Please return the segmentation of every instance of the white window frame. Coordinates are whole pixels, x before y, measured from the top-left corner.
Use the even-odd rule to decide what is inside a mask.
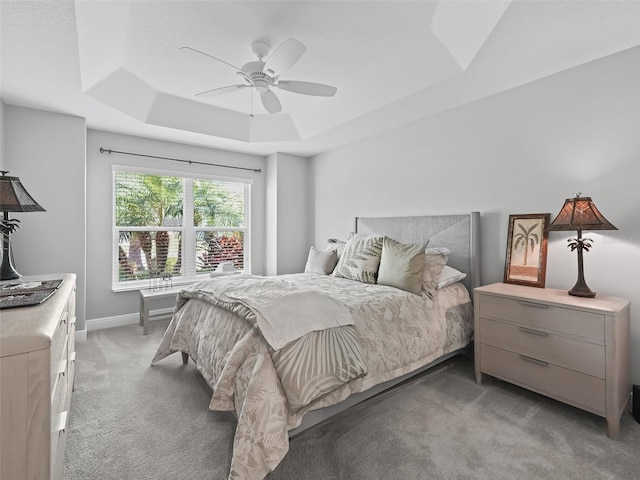
[[[149,288],[150,280],[140,280],[124,282],[119,281],[119,265],[118,260],[119,234],[120,230],[137,231],[180,231],[182,236],[182,267],[183,275],[172,278],[172,285],[189,284],[209,277],[209,273],[196,273],[196,231],[240,231],[244,233],[243,263],[244,267],[242,271],[251,274],[251,187],[254,180],[241,177],[231,177],[198,173],[187,173],[178,171],[112,164],[112,215],[111,219],[112,231],[112,292],[138,290]],[[117,227],[116,222],[116,173],[121,171],[136,173],[177,177],[182,178],[184,182],[182,227]],[[193,179],[244,184],[244,227],[195,227],[193,219]]]

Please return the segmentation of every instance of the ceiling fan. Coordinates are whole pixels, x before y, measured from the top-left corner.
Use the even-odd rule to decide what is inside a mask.
[[[247,88],[253,88],[260,93],[262,104],[268,113],[273,114],[282,112],[282,106],[279,99],[271,89],[273,87],[299,94],[328,97],[334,96],[337,91],[336,87],[313,82],[290,80],[280,80],[280,75],[296,63],[307,49],[301,42],[289,37],[269,55],[271,48],[269,44],[263,41],[256,41],[251,44],[251,50],[257,56],[259,60],[249,62],[239,68],[227,62],[199,50],[186,46],[179,49],[188,50],[208,57],[223,63],[236,70],[237,74],[243,77],[244,83],[211,89],[195,94],[199,97],[208,97],[220,95]],[[262,60],[266,57],[266,61]]]

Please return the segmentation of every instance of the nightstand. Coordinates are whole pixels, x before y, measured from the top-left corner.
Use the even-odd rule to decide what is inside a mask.
[[[474,289],[475,355],[476,382],[480,384],[485,373],[606,418],[608,437],[617,439],[621,414],[630,407],[630,333],[629,302],[622,298],[602,296],[583,298],[571,296],[564,290],[536,288],[510,284],[498,283]]]

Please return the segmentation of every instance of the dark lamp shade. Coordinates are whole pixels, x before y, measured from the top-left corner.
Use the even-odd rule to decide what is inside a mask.
[[[28,193],[21,183],[18,177],[1,175],[0,178],[0,212],[22,212],[45,211]]]
[[[578,195],[574,198],[566,199],[564,204],[560,212],[554,220],[549,224],[549,230],[554,231],[611,230],[618,230],[598,210],[590,197],[581,197]]]

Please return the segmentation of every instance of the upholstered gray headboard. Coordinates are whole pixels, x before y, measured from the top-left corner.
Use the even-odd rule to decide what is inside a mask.
[[[480,286],[479,257],[479,234],[480,212],[472,212],[467,214],[455,215],[392,217],[381,217],[375,218],[355,217],[355,232],[360,233],[385,235],[397,241],[404,243],[420,244],[429,241],[429,247],[447,247],[452,251],[447,264],[468,274],[463,281],[473,299],[473,288]]]

